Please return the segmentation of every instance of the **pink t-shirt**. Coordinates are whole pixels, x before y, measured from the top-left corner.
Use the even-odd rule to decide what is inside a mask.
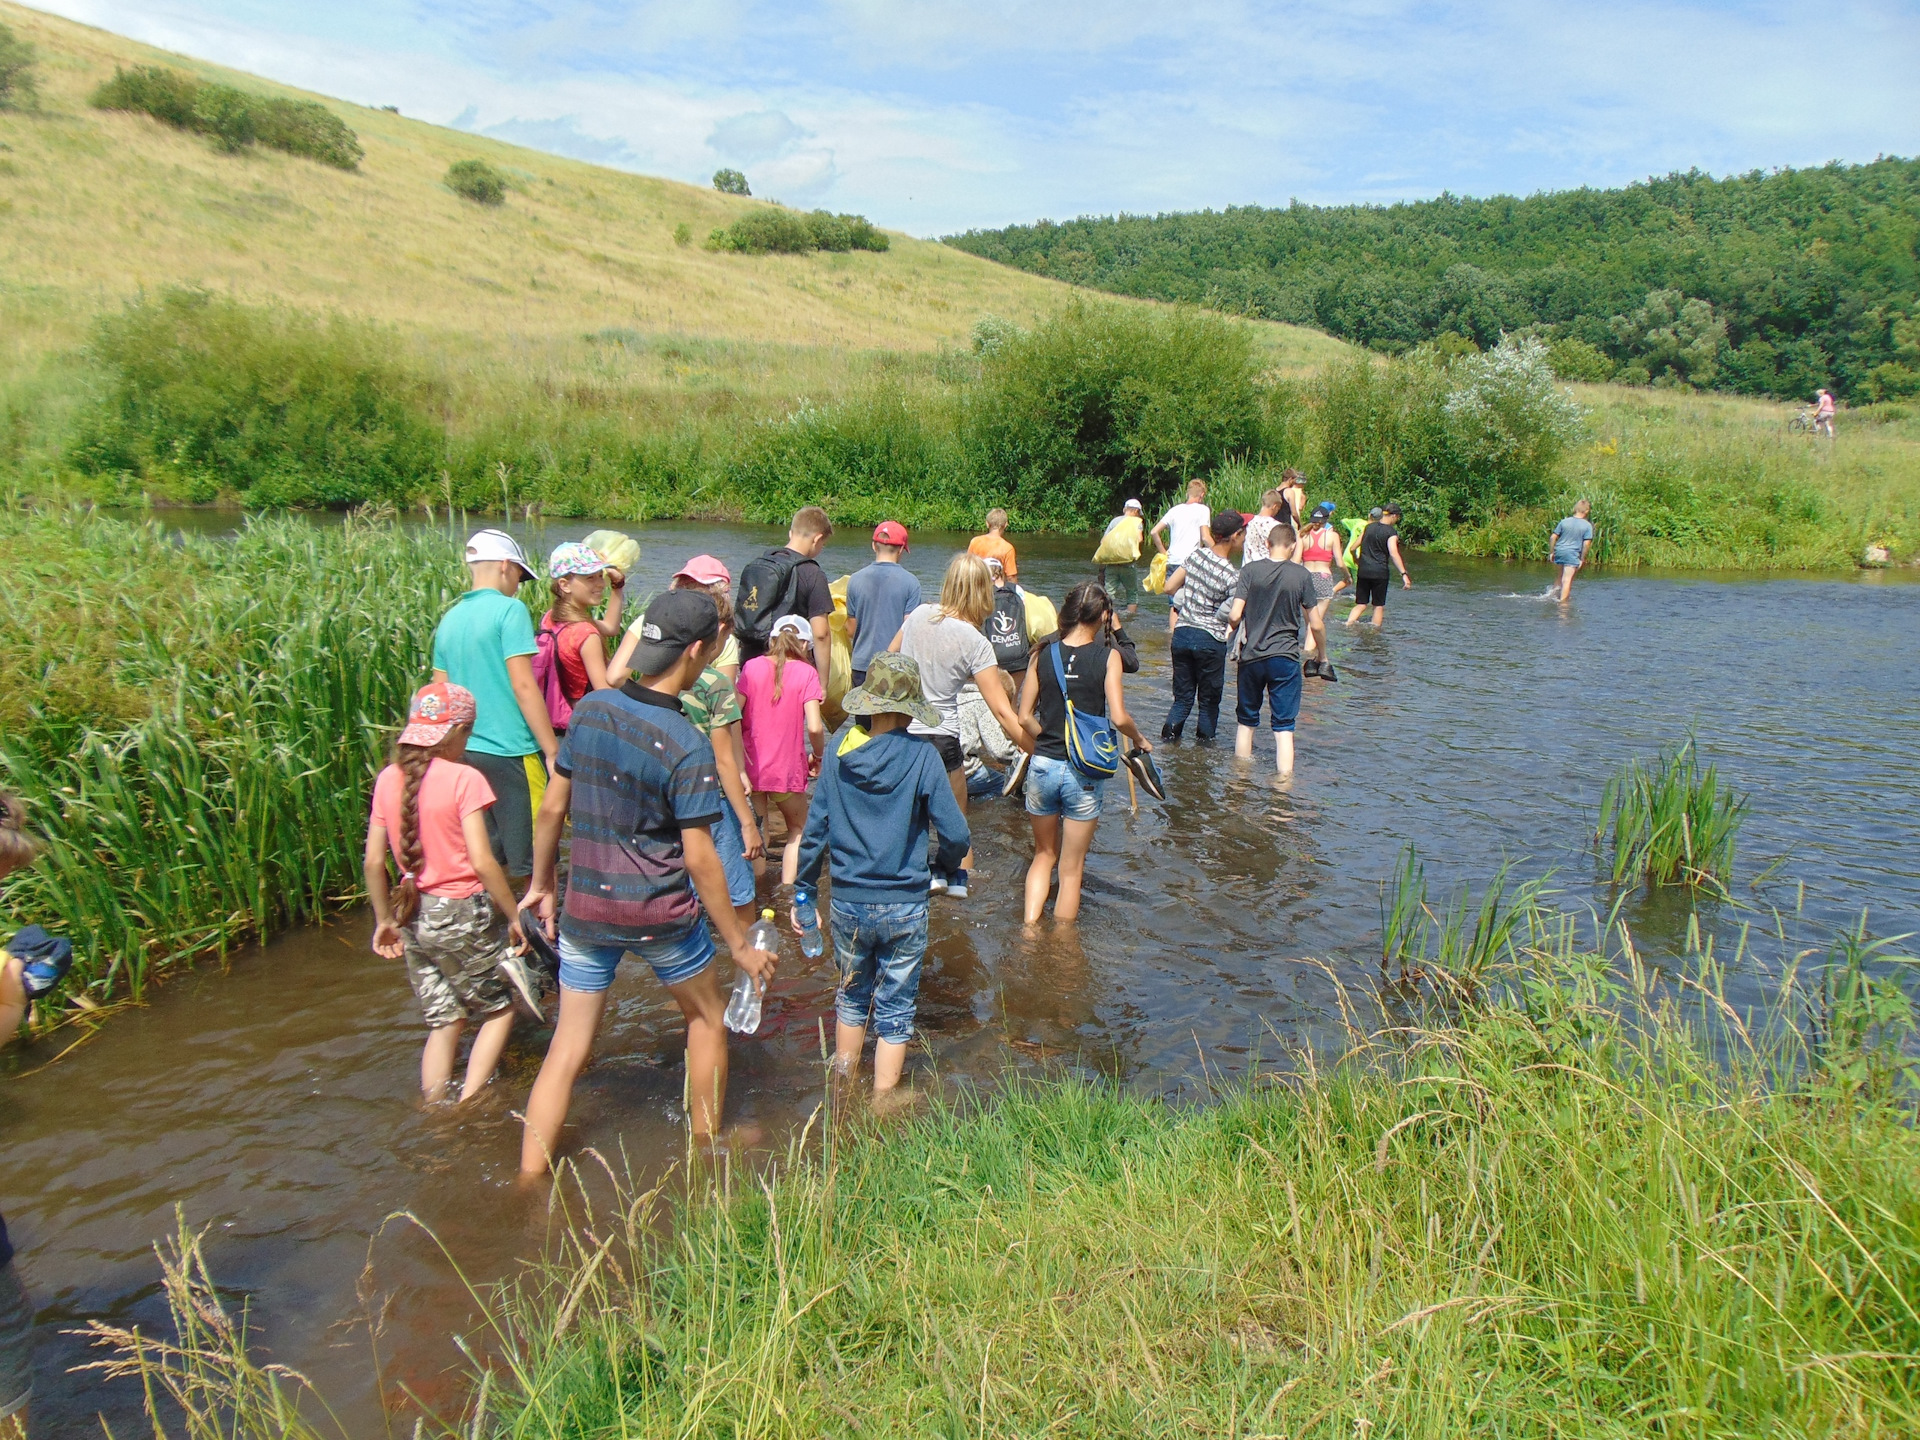
[[[804,660],[786,660],[782,672],[782,695],[774,701],[774,665],[771,658],[759,655],[743,664],[737,686],[744,708],[743,739],[750,788],[763,793],[801,793],[809,786],[809,767],[804,708],[808,701],[823,701],[824,695],[815,666]]]
[[[464,816],[490,807],[496,798],[483,774],[467,765],[436,758],[430,762],[421,785],[417,803],[423,859],[421,872],[414,877],[419,893],[460,899],[482,893],[485,887],[470,861],[463,832]],[[394,859],[405,871],[398,847],[405,776],[398,766],[390,764],[377,776],[371,807],[371,824],[384,828]]]

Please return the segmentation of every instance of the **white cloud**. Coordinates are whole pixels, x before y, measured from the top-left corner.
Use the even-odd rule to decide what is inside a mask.
[[[742,113],[727,117],[715,124],[707,139],[707,145],[723,158],[746,163],[774,158],[787,152],[796,141],[806,137],[807,133],[782,111],[776,109]]]

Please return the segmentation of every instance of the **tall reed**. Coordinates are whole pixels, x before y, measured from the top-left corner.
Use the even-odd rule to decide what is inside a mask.
[[[1721,784],[1715,764],[1700,765],[1696,743],[1692,736],[1649,762],[1631,760],[1604,788],[1596,837],[1610,852],[1614,884],[1689,885],[1725,889],[1732,877],[1737,834],[1748,808],[1748,796]]]
[[[70,984],[98,1000],[140,993],[155,968],[314,918],[356,894],[369,784],[415,686],[426,678],[431,630],[439,613],[464,587],[457,548],[442,537],[360,525],[321,528],[296,521],[252,521],[232,540],[180,538],[160,530],[79,513],[0,512],[0,544],[31,561],[0,573],[0,607],[10,634],[0,649],[0,781],[26,800],[32,826],[52,841],[41,864],[12,878],[0,894],[0,913],[13,922],[41,921],[73,938],[77,958]]]

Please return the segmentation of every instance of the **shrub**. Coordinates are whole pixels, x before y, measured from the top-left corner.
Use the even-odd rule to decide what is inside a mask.
[[[982,355],[982,379],[970,395],[964,424],[976,471],[1029,526],[1078,527],[1111,512],[1127,494],[1167,494],[1188,476],[1212,470],[1231,454],[1265,453],[1268,429],[1252,336],[1246,327],[1211,312],[1185,308],[1160,314],[1078,300],[1033,330],[1008,336]]]
[[[17,37],[12,28],[0,22],[0,107],[32,100],[37,92],[33,68],[36,58],[35,47]]]
[[[891,238],[875,227],[862,215],[843,215],[838,218],[848,225],[850,249],[879,253],[889,251]]]
[[[356,169],[364,154],[355,134],[339,117],[319,102],[260,96],[156,65],[119,70],[95,90],[90,102],[95,108],[145,113],[178,128],[209,135],[225,152],[234,153],[256,143],[346,170]]]
[[[815,248],[814,233],[805,217],[777,206],[763,206],[751,210],[723,230],[715,230],[708,240],[711,248],[746,254],[782,253],[807,253]]]
[[[90,354],[105,373],[104,393],[82,417],[72,457],[83,473],[136,475],[178,498],[204,502],[230,491],[257,505],[346,505],[379,498],[402,499],[438,463],[444,439],[427,414],[428,388],[394,361],[391,335],[367,324],[250,307],[196,290],[172,289],[133,302],[98,325]]]
[[[454,162],[446,173],[443,183],[456,194],[483,205],[500,205],[504,201],[506,189],[506,177],[483,160],[470,158]]]
[[[746,177],[737,169],[723,168],[716,171],[712,178],[713,187],[722,193],[739,196],[750,196],[751,192]]]
[[[812,238],[814,248],[831,252],[845,252],[852,248],[851,231],[847,221],[826,210],[815,210],[807,216],[806,223]]]
[[[1495,350],[1460,359],[1449,370],[1450,390],[1445,403],[1454,471],[1482,478],[1493,485],[1495,502],[1536,503],[1545,496],[1545,487],[1560,456],[1579,434],[1586,414],[1568,392],[1556,389],[1545,346],[1538,339],[1504,339]]]
[[[1548,362],[1555,376],[1561,380],[1592,383],[1602,383],[1614,377],[1615,365],[1611,358],[1595,346],[1576,338],[1566,338],[1553,342],[1547,350]]]
[[[1649,290],[1644,303],[1629,315],[1615,315],[1609,324],[1616,342],[1633,362],[1656,383],[1710,385],[1717,376],[1720,352],[1726,343],[1727,323],[1716,316],[1710,301],[1688,298],[1679,290]]]
[[[690,245],[692,237],[691,226],[685,222],[681,222],[674,227],[672,234],[673,241],[677,247],[685,248]]]

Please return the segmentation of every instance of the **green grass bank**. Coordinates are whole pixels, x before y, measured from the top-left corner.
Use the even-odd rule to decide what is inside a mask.
[[[1912,1126],[1911,1009],[1870,1011],[1826,979],[1787,973],[1771,1025],[1723,1006],[1712,959],[1665,981],[1631,956],[1582,954],[1569,926],[1532,915],[1478,1000],[1450,1011],[1403,988],[1341,1062],[1186,1109],[1084,1082],[1035,1083],[902,1120],[827,1119],[771,1177],[721,1174],[690,1202],[631,1192],[593,1206],[561,1178],[566,1237],[547,1264],[495,1293],[473,1347],[498,1356],[461,1415],[440,1417],[425,1433],[501,1437],[884,1436],[1561,1437],[1894,1437],[1920,1428],[1920,1140]],[[239,1395],[221,1435],[319,1436],[318,1404],[245,1359],[237,1328],[211,1325],[212,1279],[187,1265],[171,1293],[195,1371],[145,1346],[145,1369],[200,1397]],[[1862,946],[1842,940],[1822,975],[1859,973]]]

